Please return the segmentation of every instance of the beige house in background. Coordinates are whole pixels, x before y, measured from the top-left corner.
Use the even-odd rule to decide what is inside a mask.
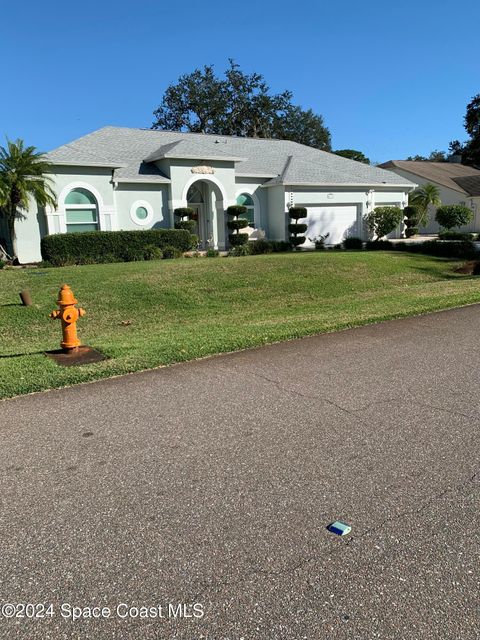
[[[381,168],[389,170],[404,178],[421,186],[427,183],[431,183],[438,187],[442,204],[463,204],[473,211],[474,216],[471,224],[459,229],[465,232],[480,232],[480,171],[472,167],[463,165],[457,162],[439,162],[417,161],[392,160],[379,165]],[[440,227],[435,221],[435,207],[431,206],[429,210],[429,217],[430,221],[427,227],[419,229],[421,233],[429,234],[438,233]]]

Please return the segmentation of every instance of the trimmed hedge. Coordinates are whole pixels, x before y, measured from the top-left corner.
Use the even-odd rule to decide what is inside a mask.
[[[95,231],[91,232],[47,235],[41,239],[41,251],[43,260],[50,262],[54,266],[76,264],[129,261],[134,260],[144,260],[146,254],[151,254],[152,246],[161,249],[173,247],[182,253],[196,247],[198,241],[196,237],[185,230],[159,229],[120,231]]]
[[[361,238],[352,236],[353,237],[348,237],[343,240],[343,246],[345,250],[362,250],[363,248],[363,241]]]

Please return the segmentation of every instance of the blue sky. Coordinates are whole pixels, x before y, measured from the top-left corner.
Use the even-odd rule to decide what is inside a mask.
[[[166,87],[182,74],[211,63],[222,73],[230,56],[247,72],[261,72],[273,91],[292,90],[294,102],[323,115],[332,135],[334,148],[357,148],[376,162],[446,148],[451,139],[466,139],[463,122],[466,104],[480,89],[478,45],[479,0],[448,1],[442,0],[358,1],[354,0],[318,1],[224,0],[166,2],[159,0],[85,0],[78,2],[28,0],[22,3],[3,3],[0,39],[2,67],[2,98],[0,102],[0,133],[48,150],[107,124],[148,128]]]

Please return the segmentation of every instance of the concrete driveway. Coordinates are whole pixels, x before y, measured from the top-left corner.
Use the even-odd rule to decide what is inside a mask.
[[[1,443],[0,602],[0,638],[254,639],[476,639],[480,636],[479,573],[480,306],[471,307],[325,335],[17,399],[0,402]],[[338,518],[352,525],[351,535],[342,539],[328,532],[325,526]],[[16,604],[39,604],[34,610]]]

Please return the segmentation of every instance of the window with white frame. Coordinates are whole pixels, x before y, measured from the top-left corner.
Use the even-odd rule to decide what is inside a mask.
[[[247,210],[244,216],[248,221],[250,227],[255,227],[255,208],[253,199],[250,194],[246,193],[242,193],[237,197],[236,201],[237,205],[245,206]]]
[[[65,200],[66,229],[68,233],[91,231],[98,230],[99,226],[98,219],[98,205],[95,198],[92,193],[85,189],[81,188],[74,188],[67,196]]]

